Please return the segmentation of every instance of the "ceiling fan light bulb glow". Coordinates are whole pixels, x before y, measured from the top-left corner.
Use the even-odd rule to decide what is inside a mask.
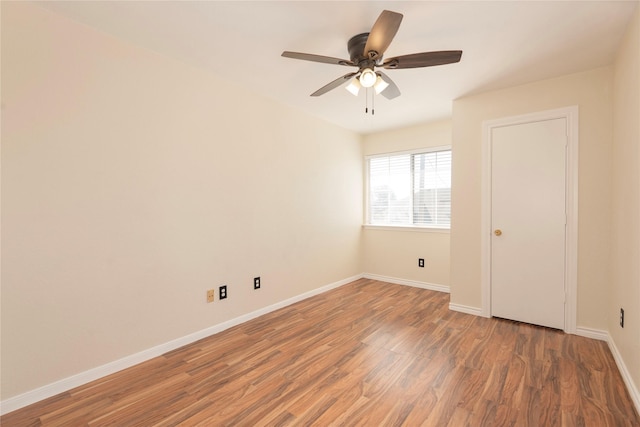
[[[355,96],[357,96],[361,87],[361,85],[358,79],[354,77],[351,81],[346,87],[345,89],[347,90]]]
[[[389,85],[389,83],[388,83],[382,79],[382,77],[378,75],[374,87],[376,94],[379,94],[386,89]]]
[[[372,87],[375,83],[377,79],[377,77],[376,73],[372,70],[368,68],[364,70],[363,71],[359,78],[361,86],[367,88]]]

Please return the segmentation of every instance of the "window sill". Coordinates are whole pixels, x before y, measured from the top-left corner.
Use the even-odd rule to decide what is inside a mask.
[[[413,232],[440,233],[447,234],[451,233],[449,228],[429,227],[412,226],[396,225],[377,225],[365,224],[362,226],[364,229],[377,230],[398,231]]]

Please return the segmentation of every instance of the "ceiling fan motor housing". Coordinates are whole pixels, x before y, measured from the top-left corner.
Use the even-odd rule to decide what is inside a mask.
[[[350,60],[355,64],[360,65],[361,61],[370,60],[365,54],[364,50],[368,39],[369,33],[362,33],[352,37],[348,42],[348,51],[350,56]]]

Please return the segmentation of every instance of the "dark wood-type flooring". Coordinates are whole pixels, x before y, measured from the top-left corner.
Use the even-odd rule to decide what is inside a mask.
[[[605,342],[564,334],[560,331],[504,320],[481,318],[448,310],[449,294],[363,279],[276,311],[128,369],[3,416],[1,426],[197,426],[354,426],[617,426],[640,426],[639,418]]]

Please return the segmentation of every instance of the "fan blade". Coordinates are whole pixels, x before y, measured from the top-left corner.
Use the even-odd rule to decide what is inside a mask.
[[[364,56],[370,59],[377,59],[381,57],[389,46],[397,32],[403,17],[402,14],[386,10],[383,10],[374,24],[370,32],[363,52]]]
[[[345,75],[340,77],[324,86],[313,93],[309,96],[319,96],[329,91],[338,87],[343,84],[359,73],[355,72],[353,73],[349,73]]]
[[[331,57],[312,54],[295,52],[284,51],[281,56],[290,58],[310,61],[330,64],[350,66],[358,66],[349,60]]]
[[[455,51],[441,51],[427,52],[405,55],[387,59],[381,66],[387,69],[392,69],[415,68],[441,65],[460,62],[462,51],[457,50]]]
[[[389,86],[380,93],[385,97],[390,100],[400,96],[400,91],[396,84],[385,74],[379,71],[377,72],[381,77]]]

